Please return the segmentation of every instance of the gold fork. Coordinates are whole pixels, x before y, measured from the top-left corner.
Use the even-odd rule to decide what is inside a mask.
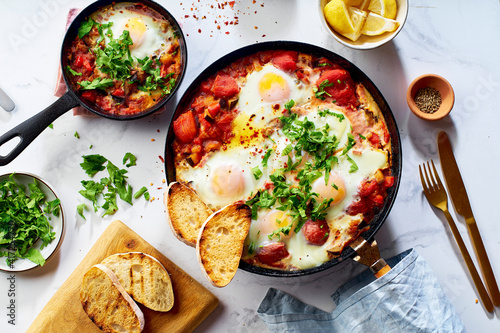
[[[419,171],[423,189],[425,195],[430,204],[443,211],[447,219],[452,232],[467,266],[485,309],[489,312],[493,312],[493,305],[482,281],[460,234],[453,219],[448,210],[448,197],[445,189],[439,177],[433,161],[431,159],[432,167],[432,171],[428,160],[427,163],[427,169],[425,163],[421,167],[419,164]],[[421,171],[423,167],[424,173]]]

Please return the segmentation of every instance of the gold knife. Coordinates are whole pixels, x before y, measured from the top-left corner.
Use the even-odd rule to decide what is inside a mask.
[[[489,260],[482,240],[474,218],[464,183],[460,174],[457,163],[455,159],[449,139],[445,131],[441,131],[438,135],[437,140],[438,148],[442,169],[454,208],[457,213],[465,217],[467,228],[483,274],[492,302],[496,306],[500,306],[500,294],[498,286]]]

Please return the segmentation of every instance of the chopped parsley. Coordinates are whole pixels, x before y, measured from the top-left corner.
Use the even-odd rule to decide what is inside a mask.
[[[91,81],[84,80],[77,83],[82,87],[82,90],[86,90],[101,89],[103,90],[114,85],[114,81],[112,79],[108,78],[102,78],[98,77]]]
[[[57,217],[60,213],[60,202],[58,198],[48,202],[45,195],[40,188],[36,179],[31,183],[28,184],[28,189],[24,185],[17,183],[14,178],[16,174],[10,174],[9,177],[3,179],[0,183],[0,255],[7,258],[6,262],[11,268],[16,260],[22,258],[27,259],[39,265],[44,266],[45,260],[39,250],[32,246],[40,239],[41,243],[40,249],[42,249],[55,239],[55,232],[53,232],[49,220],[50,218],[49,213]]]
[[[261,190],[251,199],[246,202],[251,208],[253,220],[257,218],[257,212],[261,209],[268,209],[273,208],[289,212],[293,222],[286,226],[280,227],[267,237],[271,238],[276,237],[280,238],[280,234],[287,235],[293,227],[295,232],[299,231],[308,219],[321,220],[325,218],[327,210],[333,202],[333,198],[317,201],[318,194],[312,191],[312,183],[321,177],[325,177],[325,184],[328,184],[329,175],[333,166],[338,163],[337,153],[339,142],[335,135],[330,135],[330,126],[327,122],[324,126],[317,128],[314,123],[306,118],[300,119],[297,114],[290,112],[295,103],[291,101],[284,105],[287,113],[280,118],[282,125],[281,130],[291,143],[283,149],[281,156],[288,156],[288,160],[284,167],[276,169],[269,177],[272,184],[272,190]],[[348,141],[341,154],[346,154],[356,144],[353,135],[348,132]],[[324,110],[320,116],[324,117],[329,116],[336,117],[341,121],[345,120],[345,115],[328,110]],[[299,168],[302,163],[302,151],[312,155],[312,159]],[[264,156],[262,167],[266,168],[272,149],[268,149]],[[357,167],[353,160],[347,155],[348,160],[351,164],[350,172],[355,172]],[[295,178],[293,182],[287,179],[288,173]],[[334,188],[338,189],[338,185],[332,184]]]
[[[325,95],[329,97],[331,97],[331,95],[327,92],[325,90],[326,87],[329,87],[335,85],[332,83],[328,81],[330,80],[327,79],[320,83],[321,84],[317,87],[313,87],[313,92],[315,93],[315,97],[321,100],[325,100]]]
[[[133,205],[132,198],[136,199],[143,195],[148,202],[149,200],[149,194],[146,187],[143,187],[133,195],[132,187],[127,181],[127,170],[119,168],[106,158],[98,154],[83,156],[84,162],[80,164],[82,168],[89,176],[93,177],[97,172],[107,170],[108,176],[100,179],[100,181],[90,180],[82,180],[81,183],[83,187],[79,192],[82,196],[92,202],[95,213],[100,208],[104,209],[104,214],[101,216],[112,215],[118,210],[117,199],[117,195],[121,200]],[[135,165],[136,157],[130,153],[126,153],[123,159],[123,163],[130,161],[127,166]],[[83,213],[85,206],[79,205],[77,208],[77,213],[84,218]],[[101,205],[101,199],[105,202]]]

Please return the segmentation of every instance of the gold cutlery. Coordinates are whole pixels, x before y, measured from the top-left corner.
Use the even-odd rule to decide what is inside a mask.
[[[437,138],[439,154],[443,173],[450,196],[456,212],[465,217],[466,224],[474,249],[476,253],[480,268],[483,274],[492,302],[496,306],[500,306],[500,291],[496,280],[475,220],[471,208],[465,187],[446,132],[440,131]]]
[[[466,247],[455,223],[448,210],[448,199],[446,191],[442,183],[432,160],[432,171],[428,161],[427,161],[427,169],[425,163],[421,167],[419,164],[419,171],[423,189],[425,195],[430,204],[439,209],[442,210],[448,221],[451,230],[457,243],[478,292],[481,300],[485,308],[488,312],[493,312],[493,305],[484,285]],[[421,171],[423,167],[424,173]]]

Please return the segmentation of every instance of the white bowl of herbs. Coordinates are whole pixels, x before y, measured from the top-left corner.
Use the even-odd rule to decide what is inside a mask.
[[[0,176],[0,271],[17,272],[29,270],[38,267],[44,266],[49,259],[53,257],[61,245],[64,234],[64,215],[61,203],[57,196],[50,186],[38,176],[28,173],[8,173]]]

